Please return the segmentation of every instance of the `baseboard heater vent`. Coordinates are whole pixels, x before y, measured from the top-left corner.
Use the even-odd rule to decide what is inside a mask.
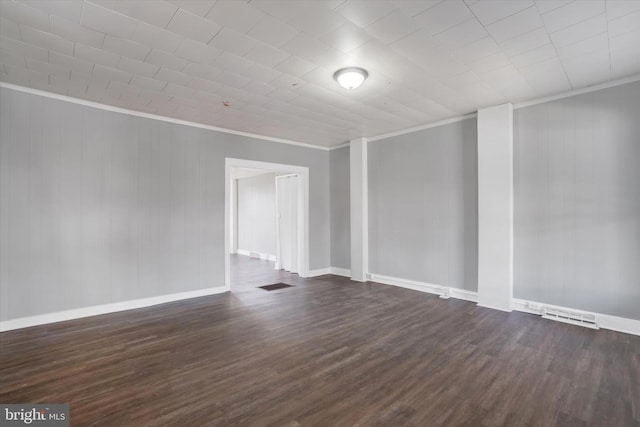
[[[576,312],[560,309],[548,307],[543,307],[542,318],[553,320],[594,329],[600,329],[597,323],[595,314]]]

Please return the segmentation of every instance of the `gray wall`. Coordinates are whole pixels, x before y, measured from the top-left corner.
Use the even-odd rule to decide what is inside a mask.
[[[477,222],[477,119],[467,120],[368,143],[370,272],[378,274],[470,290],[477,290],[478,231]]]
[[[330,151],[330,181],[331,203],[331,266],[340,268],[351,269],[350,252],[350,152],[349,146]]]
[[[329,152],[288,145],[115,113],[0,88],[0,320],[224,285],[224,158],[229,157],[305,166],[310,168],[310,269],[327,268],[330,262]]]
[[[514,297],[631,318],[640,320],[640,82],[621,86],[515,110],[514,137],[515,198]]]
[[[256,176],[237,179],[238,249],[276,256],[276,217],[275,172]]]

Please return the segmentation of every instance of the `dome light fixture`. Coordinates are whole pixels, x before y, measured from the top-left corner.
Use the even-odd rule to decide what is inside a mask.
[[[349,90],[354,89],[360,86],[368,76],[368,73],[365,69],[357,67],[349,67],[347,68],[343,68],[336,71],[333,76],[336,81],[344,88]]]

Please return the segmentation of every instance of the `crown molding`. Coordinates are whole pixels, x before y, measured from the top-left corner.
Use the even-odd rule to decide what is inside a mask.
[[[0,82],[0,87],[12,90],[81,105],[108,111],[172,123],[230,134],[258,139],[273,142],[326,151],[330,151],[329,147],[322,146],[284,139],[245,132],[198,123],[149,113],[142,112],[81,99],[16,85],[4,82]]]
[[[518,109],[566,98],[580,95],[592,92],[610,88],[626,84],[635,82],[640,80],[640,74],[623,78],[583,88],[557,94],[537,99],[515,103],[513,105],[514,109]]]
[[[382,134],[376,136],[370,137],[366,137],[367,141],[370,142],[415,132],[453,123],[477,117],[477,113],[472,113],[467,115],[459,116],[455,117],[431,123],[388,133]]]

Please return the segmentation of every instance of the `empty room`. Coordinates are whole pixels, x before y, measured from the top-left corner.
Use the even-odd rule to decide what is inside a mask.
[[[0,0],[0,425],[113,426],[485,426],[640,426],[640,0]]]

